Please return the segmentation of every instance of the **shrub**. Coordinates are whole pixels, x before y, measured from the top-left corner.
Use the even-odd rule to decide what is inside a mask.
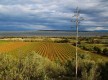
[[[79,54],[78,57],[78,74],[77,78],[78,76],[77,80],[98,80],[101,78],[99,77],[100,75],[98,71],[98,67],[95,61],[89,60],[91,59],[90,55]],[[72,80],[75,80],[75,59],[72,60],[68,61],[67,62],[65,65],[66,71],[68,72],[66,72],[68,76],[69,78],[70,76],[70,80],[71,80],[72,77]]]
[[[102,52],[100,48],[95,46],[94,49],[94,50],[96,53],[101,54]]]
[[[108,56],[108,49],[106,48],[104,49],[103,50],[103,54]]]
[[[56,40],[53,42],[60,43],[66,43],[71,42],[67,39],[63,39],[61,40]]]
[[[65,73],[65,71],[64,67],[60,66],[61,65],[56,64],[45,58],[44,58],[36,53],[34,52],[30,52],[32,53],[27,53],[27,55],[25,56],[20,56],[17,58],[16,59],[13,55],[9,54],[0,54],[0,80],[48,80],[48,79],[50,80],[54,78],[58,77],[63,74]]]
[[[99,63],[99,64],[98,67],[99,65],[100,75],[101,79],[99,80],[108,80],[108,62],[101,62],[103,63]]]
[[[0,54],[0,80],[75,80],[75,59],[69,60],[65,63],[61,64],[53,62],[48,59],[41,56],[34,52],[29,52],[31,53],[28,53],[24,56],[20,55],[19,57],[16,57],[10,54]],[[98,62],[91,60],[91,56],[90,55],[82,54],[78,54],[78,80],[108,80],[108,75],[107,77],[108,71],[108,62],[104,61],[103,62],[98,61]]]
[[[98,70],[98,68],[95,62],[90,60],[85,60],[82,62],[81,69],[82,67],[81,75],[82,75],[81,79],[84,80],[99,80],[99,74],[97,70]]]

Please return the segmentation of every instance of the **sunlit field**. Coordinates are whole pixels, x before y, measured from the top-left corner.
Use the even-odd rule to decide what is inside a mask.
[[[59,38],[61,37],[55,38],[37,38],[34,37],[30,38],[9,38],[5,38],[0,41],[0,80],[75,80],[75,56],[76,50],[75,41],[76,43],[75,37],[67,37]],[[80,37],[78,43],[78,80],[104,80],[108,79],[107,75],[108,71],[108,55],[108,51],[107,37],[87,37],[89,38],[84,37]]]
[[[60,60],[61,62],[75,58],[75,46],[72,45],[68,43],[61,43],[45,42],[2,42],[4,41],[0,42],[1,46],[0,44],[0,53],[6,53],[13,54],[13,56],[18,56],[19,54],[22,55],[20,54],[26,55],[26,53],[34,51],[35,52],[44,57],[46,57],[50,59],[52,61]],[[95,54],[91,52],[82,50],[79,48],[78,51],[79,54],[87,54],[91,55],[92,59],[95,60],[100,59],[107,60],[107,58],[99,55],[97,54]]]

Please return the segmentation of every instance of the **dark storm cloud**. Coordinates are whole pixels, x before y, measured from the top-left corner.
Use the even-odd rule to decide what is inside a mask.
[[[32,30],[49,29],[70,29],[71,25],[73,28],[75,25],[75,24],[70,22],[71,19],[74,13],[74,11],[77,6],[78,5],[80,9],[81,16],[85,18],[85,21],[84,21],[80,24],[81,26],[80,30],[91,30],[108,29],[107,24],[108,26],[108,9],[107,4],[108,6],[107,0],[87,0],[79,1],[79,3],[75,0],[51,0],[53,1],[47,0],[12,0],[1,0],[0,3],[0,30]],[[97,26],[101,26],[102,27],[97,27]]]

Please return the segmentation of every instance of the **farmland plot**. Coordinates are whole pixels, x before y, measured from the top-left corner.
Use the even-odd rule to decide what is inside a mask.
[[[60,43],[44,42],[8,42],[4,44],[1,44],[0,47],[0,53],[4,53],[4,52],[12,54],[16,56],[22,55],[26,55],[26,53],[28,53],[32,51],[34,51],[39,54],[43,56],[44,57],[48,58],[53,61],[54,61],[58,60],[62,62],[72,59],[76,58],[75,57],[75,49],[76,51],[75,47],[70,44],[64,43]],[[108,58],[106,57],[105,57],[98,55],[97,54],[86,51],[79,49],[78,48],[78,53],[81,54],[89,54],[91,55],[91,59],[98,60],[98,58],[106,60]]]

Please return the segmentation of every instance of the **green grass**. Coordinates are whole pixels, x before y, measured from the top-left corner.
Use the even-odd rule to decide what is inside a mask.
[[[101,49],[108,48],[108,44],[93,44],[84,43],[80,44],[88,48],[94,48],[95,46],[101,48]]]
[[[8,41],[1,40],[0,39],[0,44],[8,43],[6,42]]]

